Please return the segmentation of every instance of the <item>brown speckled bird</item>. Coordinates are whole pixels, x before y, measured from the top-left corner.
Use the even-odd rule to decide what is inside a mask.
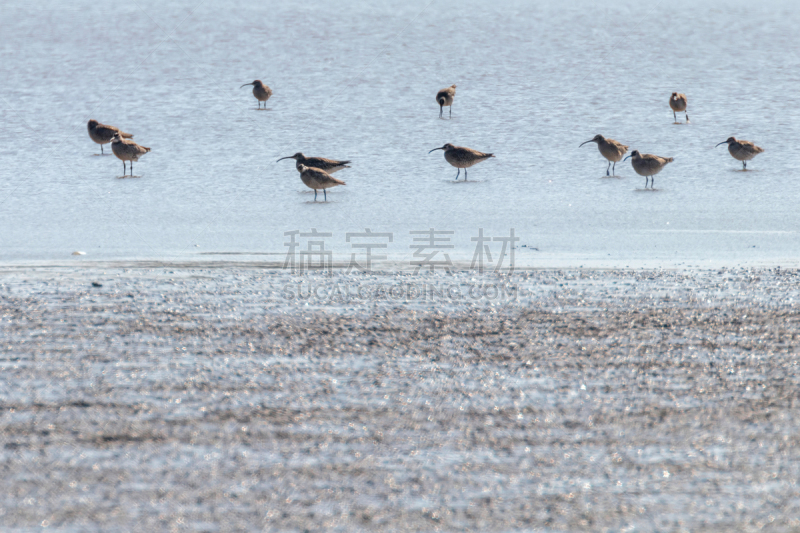
[[[689,122],[688,112],[686,111],[687,107],[687,99],[686,95],[681,93],[673,92],[670,98],[669,103],[670,107],[673,111],[674,118],[676,123],[678,123],[677,118],[676,112],[686,112],[686,122]]]
[[[765,150],[749,141],[740,141],[733,137],[729,137],[727,140],[720,143],[716,146],[723,144],[728,144],[728,149],[731,156],[743,163],[743,170],[746,170],[746,162],[764,151]]]
[[[631,158],[633,167],[637,174],[646,177],[646,182],[645,189],[647,188],[648,178],[649,176],[651,189],[653,188],[654,178],[653,176],[657,174],[669,163],[674,161],[672,157],[667,158],[649,154],[641,154],[635,149],[625,160]]]
[[[627,151],[629,147],[614,140],[605,138],[599,134],[594,137],[594,138],[579,145],[579,147],[591,142],[596,142],[601,155],[609,161],[607,169],[607,176],[612,175],[609,171],[610,169],[615,173],[615,163],[620,161]],[[613,170],[612,167],[612,161],[613,163]]]
[[[286,159],[294,159],[296,162],[296,168],[299,170],[300,165],[304,165],[307,167],[317,168],[331,174],[345,168],[351,168],[348,164],[352,161],[346,160],[341,161],[318,157],[307,157],[302,153],[298,152],[292,156],[283,157],[276,161],[277,162]]]
[[[87,127],[90,138],[96,143],[101,145],[101,154],[104,154],[103,145],[111,142],[115,134],[119,132],[124,138],[133,138],[132,134],[124,132],[113,126],[101,124],[96,120],[93,119],[88,121]]]
[[[344,181],[334,177],[319,168],[308,167],[302,164],[297,166],[301,179],[305,185],[315,191],[315,201],[317,200],[317,190],[323,190],[326,202],[327,198],[326,189],[340,185],[347,185]]]
[[[454,84],[447,88],[442,89],[437,93],[436,98],[437,103],[440,105],[440,118],[443,118],[443,106],[450,106],[450,118],[452,118],[452,106],[454,98],[456,91],[456,85]]]
[[[264,109],[266,109],[266,101],[271,97],[273,93],[271,89],[267,86],[263,84],[260,80],[256,80],[250,83],[243,84],[240,88],[242,88],[248,85],[253,85],[253,96],[257,99],[259,108],[260,110],[260,103],[265,101],[265,105]]]
[[[139,145],[133,141],[123,138],[119,132],[114,135],[111,145],[113,153],[121,160],[123,161],[124,171],[124,176],[126,169],[126,161],[131,161],[131,176],[133,176],[133,162],[138,160],[138,158],[151,150],[150,148]]]
[[[459,169],[456,178],[457,181],[462,167],[465,171],[465,182],[467,179],[467,171],[466,169],[478,163],[494,156],[493,154],[480,152],[470,148],[454,146],[448,143],[441,147],[432,149],[429,153],[438,150],[443,150],[447,162]]]

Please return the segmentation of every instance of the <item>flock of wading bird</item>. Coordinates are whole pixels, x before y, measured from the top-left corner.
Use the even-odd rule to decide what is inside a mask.
[[[606,176],[614,176],[616,161],[631,159],[633,168],[636,173],[646,178],[645,189],[649,186],[653,190],[654,178],[673,158],[640,153],[637,149],[622,160],[629,147],[599,134],[578,146],[592,142],[596,143],[602,156],[609,160]],[[285,159],[294,159],[302,182],[315,191],[315,202],[318,190],[323,190],[325,202],[327,198],[326,189],[346,184],[331,174],[349,167],[350,160],[336,160],[319,157],[308,157],[299,152],[291,156],[280,158],[278,162]],[[113,126],[101,124],[95,120],[89,120],[88,125],[89,137],[100,146],[103,155],[103,145],[110,142],[113,154],[123,162],[124,176],[127,171],[126,162],[130,161],[130,172],[133,177],[133,162],[151,150],[147,147],[141,146],[130,139],[134,136]],[[470,148],[457,146],[448,143],[430,151],[443,150],[446,162],[459,169],[455,180],[459,179],[461,168],[465,171],[465,182],[467,179],[467,169],[482,161],[494,157],[492,153],[484,153]],[[727,144],[730,155],[742,163],[745,171],[747,162],[764,150],[751,142],[738,140],[734,137],[730,137],[717,145]],[[440,108],[439,119],[443,118],[443,107],[449,107],[449,117],[452,118],[452,107],[456,92],[456,84],[436,92],[436,101]],[[687,108],[688,102],[685,94],[673,92],[669,100],[669,105],[673,112],[675,124],[679,124],[677,117],[677,112],[684,112],[687,124],[689,120]],[[273,94],[271,89],[258,79],[239,88],[251,85],[260,111],[262,102],[266,111],[266,102]]]

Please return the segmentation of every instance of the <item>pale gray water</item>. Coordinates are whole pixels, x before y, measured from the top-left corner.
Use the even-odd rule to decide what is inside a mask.
[[[800,7],[790,1],[640,2],[463,2],[456,8],[441,1],[335,2],[134,2],[4,2],[2,11],[0,161],[0,259],[9,262],[72,260],[71,251],[86,251],[85,259],[208,259],[210,252],[285,253],[283,231],[317,229],[334,233],[327,246],[343,257],[351,252],[343,234],[367,228],[394,233],[390,258],[408,261],[411,230],[455,230],[454,257],[471,258],[478,227],[491,236],[507,235],[510,227],[535,251],[519,248],[516,262],[533,266],[551,264],[797,264],[800,257],[797,138],[800,133]],[[606,163],[593,145],[577,146],[599,132],[646,152],[676,158],[655,180],[657,192],[640,192],[645,182],[625,163],[616,168],[623,179],[602,179]],[[139,179],[120,180],[121,164],[114,156],[94,157],[100,151],[85,132],[89,117],[124,128],[153,150],[134,166]],[[316,204],[289,161],[274,162],[295,152],[353,160],[353,167],[336,174],[349,184],[330,191],[328,204]],[[472,168],[469,183],[453,183],[455,172],[434,149],[447,141],[495,153],[498,157]],[[745,174],[719,143],[732,134],[767,148]],[[674,89],[688,94],[691,126],[674,125],[667,100]],[[452,121],[439,119],[434,92],[455,82],[458,86]],[[249,88],[238,87],[258,77],[275,90],[267,111],[258,112]]]

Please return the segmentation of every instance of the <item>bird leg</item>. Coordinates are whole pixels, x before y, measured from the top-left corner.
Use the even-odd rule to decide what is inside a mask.
[[[130,174],[132,178],[133,176],[133,161],[131,161],[131,165]]]
[[[456,180],[457,181],[460,175],[460,168],[458,168],[458,170]]]
[[[654,188],[654,177],[651,177],[651,190],[655,189]]]
[[[123,175],[124,177],[127,173],[127,170],[126,163],[123,159],[123,163],[124,169]]]
[[[440,104],[440,118],[443,118],[443,106],[444,105]]]
[[[743,161],[743,170],[746,170],[746,161]]]
[[[688,123],[689,121],[688,112],[686,112],[686,122]]]
[[[314,199],[316,202],[317,198],[317,190],[315,189],[314,188],[315,192],[315,197]]]
[[[615,166],[616,162],[613,163],[612,175],[615,176]]]
[[[607,176],[610,176],[610,172],[609,171],[611,167],[611,161],[608,162],[607,171]]]
[[[327,196],[326,189],[323,189],[324,195],[324,200],[327,201]]]
[[[465,181],[467,181],[467,170],[465,167]]]
[[[449,118],[452,118],[452,105],[451,103],[449,114]]]
[[[103,150],[103,146],[101,143],[101,155],[105,154],[104,153]]]
[[[677,112],[673,111],[674,119],[675,123],[677,123],[677,118],[676,113]]]

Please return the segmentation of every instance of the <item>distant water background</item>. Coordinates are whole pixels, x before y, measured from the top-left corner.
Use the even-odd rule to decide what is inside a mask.
[[[518,266],[636,266],[799,265],[800,257],[800,5],[795,1],[464,1],[220,1],[164,2],[133,0],[123,2],[2,2],[0,50],[0,261],[7,263],[162,260],[282,260],[288,230],[331,232],[325,246],[343,259],[353,251],[344,234],[366,229],[394,234],[386,252],[396,264],[410,261],[411,230],[452,230],[452,260],[472,259],[479,227],[490,237],[518,234]],[[621,179],[604,179],[606,164],[594,144],[577,147],[599,132],[641,151],[676,158],[655,180],[656,192],[643,192],[644,182],[627,163],[616,165]],[[85,128],[90,117],[123,128],[153,150],[134,165],[135,179],[120,179],[123,164],[113,156],[100,157]],[[295,152],[354,161],[351,168],[335,174],[348,184],[329,191],[327,204],[314,201],[290,161],[274,162]],[[468,183],[453,182],[457,170],[445,163],[442,152],[427,152],[448,142],[496,154],[496,158],[471,168]],[[733,134],[766,148],[745,174],[719,143]],[[458,85],[452,120],[440,120],[434,94],[454,82]],[[674,125],[668,99],[673,90],[688,94],[690,125]],[[266,111],[257,111],[250,89],[238,86],[260,78],[275,91]]]

